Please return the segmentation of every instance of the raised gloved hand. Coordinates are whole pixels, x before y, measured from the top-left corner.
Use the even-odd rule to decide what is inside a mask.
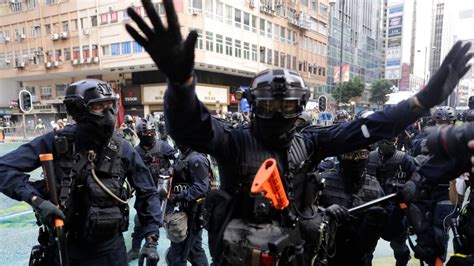
[[[456,86],[459,81],[466,73],[470,69],[470,65],[466,65],[472,56],[472,53],[468,53],[472,43],[467,43],[463,45],[461,41],[458,41],[452,48],[437,71],[430,79],[425,88],[416,94],[416,96],[422,106],[427,109],[439,104],[449,96]]]
[[[65,220],[65,216],[63,212],[53,204],[52,203],[41,198],[40,197],[34,196],[31,201],[31,204],[35,212],[37,213],[41,223],[46,226],[50,228],[54,227],[54,219],[56,218],[60,218],[64,220]]]
[[[157,252],[158,238],[159,240],[158,235],[154,234],[149,234],[145,239],[145,244],[140,251],[139,256],[139,260],[138,262],[139,266],[143,266],[145,260],[146,258],[146,266],[155,266],[158,264],[159,260],[159,256]]]
[[[347,209],[347,208],[344,207],[336,204],[334,204],[326,208],[326,213],[338,224],[345,222],[349,217],[349,213]]]
[[[130,35],[147,51],[154,61],[159,69],[165,74],[172,83],[180,85],[184,83],[191,77],[193,69],[195,56],[194,52],[197,35],[197,31],[191,31],[185,41],[183,41],[177,16],[173,4],[173,0],[164,0],[163,2],[167,17],[168,27],[164,28],[163,24],[150,0],[141,0],[154,29],[151,29],[143,20],[132,8],[128,8],[127,12],[132,19],[142,31],[145,37],[140,34],[131,26],[127,24],[126,28]]]

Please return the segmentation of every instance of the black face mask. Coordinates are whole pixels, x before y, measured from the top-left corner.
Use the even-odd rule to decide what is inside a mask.
[[[346,193],[353,193],[358,191],[362,186],[364,173],[365,173],[366,160],[340,160],[340,167],[341,167],[344,180],[345,188]]]
[[[156,142],[156,140],[155,136],[153,136],[141,135],[140,137],[139,135],[140,142],[140,146],[144,147],[148,147],[150,148],[154,146]]]
[[[115,128],[116,121],[116,117],[115,112],[111,109],[107,109],[103,111],[102,116],[91,114],[87,114],[87,117],[78,122],[78,127],[80,127],[83,132],[89,135],[94,143],[101,145],[106,145],[109,140],[112,136]]]
[[[385,157],[390,157],[395,153],[396,149],[394,143],[390,142],[382,141],[384,142],[379,143],[378,148],[380,154]]]
[[[257,116],[254,121],[256,130],[258,136],[260,136],[263,143],[271,147],[276,148],[287,148],[291,143],[295,130],[295,122],[297,118],[293,118],[287,119],[283,117],[280,113],[276,113],[273,117],[269,119],[261,118]]]

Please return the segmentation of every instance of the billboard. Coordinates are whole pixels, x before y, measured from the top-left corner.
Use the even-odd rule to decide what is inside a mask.
[[[386,50],[386,57],[387,61],[389,59],[401,58],[401,51],[400,47],[395,47],[397,48],[390,48]]]
[[[388,37],[396,37],[401,36],[402,32],[402,27],[396,27],[392,28],[389,28],[388,31]]]
[[[398,67],[399,68],[390,69],[386,69],[385,74],[385,79],[392,80],[396,80],[400,79],[400,68]]]
[[[400,59],[393,59],[391,60],[387,60],[386,62],[386,66],[387,68],[400,67]]]
[[[389,18],[389,25],[388,27],[390,28],[400,26],[402,26],[402,16],[397,16]]]
[[[403,12],[403,4],[399,4],[401,5],[397,5],[389,7],[389,14],[394,14]]]
[[[402,65],[401,78],[399,86],[399,91],[409,91],[410,89],[410,84],[409,86],[410,80],[410,75],[411,69],[410,64],[406,63],[403,63]]]
[[[346,82],[349,81],[349,64],[345,64],[343,65],[342,82]],[[341,66],[337,65],[335,66],[334,67],[334,83],[336,83],[340,82],[340,67]]]
[[[401,47],[401,37],[396,37],[398,38],[392,38],[388,39],[388,42],[387,47],[390,48]]]

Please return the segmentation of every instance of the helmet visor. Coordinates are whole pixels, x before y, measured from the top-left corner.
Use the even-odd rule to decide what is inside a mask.
[[[256,108],[255,113],[257,117],[264,118],[272,118],[276,113],[280,113],[285,118],[294,118],[298,116],[301,112],[301,108],[299,104],[299,99],[270,99],[266,100],[262,99],[260,100],[256,100]]]

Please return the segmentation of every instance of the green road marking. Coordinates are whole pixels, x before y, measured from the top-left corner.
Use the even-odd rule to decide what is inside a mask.
[[[9,215],[25,211],[30,210],[31,210],[31,206],[28,204],[24,202],[22,202],[8,208],[0,209],[0,217]]]

